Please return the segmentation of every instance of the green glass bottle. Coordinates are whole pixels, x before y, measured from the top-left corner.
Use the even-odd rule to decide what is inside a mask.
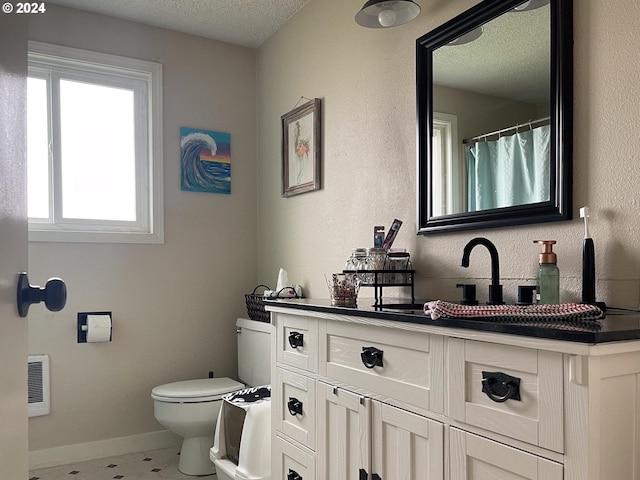
[[[542,245],[542,251],[539,257],[539,263],[537,277],[537,304],[559,304],[559,270],[557,266],[557,256],[553,251],[553,246],[557,242],[553,240],[547,240],[543,241],[537,240],[533,243],[538,243]]]

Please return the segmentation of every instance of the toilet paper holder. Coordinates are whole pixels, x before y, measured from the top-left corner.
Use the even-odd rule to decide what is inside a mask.
[[[112,316],[112,312],[106,311],[102,311],[98,312],[79,312],[77,315],[77,343],[87,343],[87,337],[89,328],[88,325],[88,320],[89,316],[108,316],[111,326]],[[110,326],[109,331],[109,338],[103,341],[112,341],[112,329]]]

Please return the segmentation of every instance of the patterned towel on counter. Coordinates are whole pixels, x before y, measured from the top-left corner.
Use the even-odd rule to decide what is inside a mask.
[[[570,303],[551,305],[531,305],[523,306],[501,305],[471,306],[455,304],[438,300],[425,303],[424,308],[425,314],[430,315],[433,320],[443,318],[475,320],[517,324],[530,326],[551,327],[563,329],[597,331],[601,329],[601,324],[597,320],[604,316],[603,310],[593,305]]]

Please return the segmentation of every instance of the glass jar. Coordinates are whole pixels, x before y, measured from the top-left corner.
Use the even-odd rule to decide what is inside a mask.
[[[385,282],[393,284],[401,284],[408,283],[410,279],[408,272],[402,272],[407,270],[411,270],[410,254],[403,250],[393,250],[388,253],[387,258],[386,269],[393,271],[388,273]]]
[[[357,249],[358,251],[356,255],[356,262],[358,273],[359,278],[362,284],[371,284],[371,278],[369,273],[367,273],[370,268],[369,259],[367,255],[367,251],[364,247],[360,249]]]
[[[345,270],[364,270],[367,263],[367,252],[366,248],[353,248],[352,252],[350,257],[346,263]]]
[[[383,248],[369,248],[367,250],[368,264],[369,270],[381,271],[384,269],[386,258],[386,250]],[[380,283],[382,282],[382,275],[377,275],[373,273],[370,276],[370,281],[371,283],[375,282]]]

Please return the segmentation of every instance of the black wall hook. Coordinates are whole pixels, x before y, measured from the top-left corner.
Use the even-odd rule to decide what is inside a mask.
[[[62,310],[66,303],[67,293],[66,286],[63,280],[59,278],[52,278],[48,280],[44,288],[30,285],[27,273],[20,273],[18,282],[17,297],[17,307],[20,317],[26,317],[31,304],[44,302],[47,309],[54,312]]]

